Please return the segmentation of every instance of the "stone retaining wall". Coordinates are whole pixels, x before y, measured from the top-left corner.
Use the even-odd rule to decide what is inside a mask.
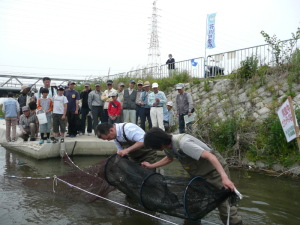
[[[287,74],[283,75],[269,75],[265,77],[265,85],[258,85],[258,83],[253,83],[247,82],[243,85],[235,83],[233,79],[228,79],[202,80],[199,84],[193,85],[186,83],[184,89],[192,95],[195,105],[196,111],[205,117],[226,119],[226,117],[234,115],[242,118],[246,117],[258,122],[267,117],[272,112],[276,112],[283,102],[283,98],[287,97],[286,93],[288,93],[289,89]],[[173,87],[166,94],[168,101],[173,101],[174,106],[174,110],[176,110],[176,96],[179,92]],[[298,167],[299,169],[294,169],[291,171],[298,175],[300,174],[300,169],[299,164],[295,164],[289,168],[283,168],[283,166],[274,166],[270,168],[279,172]],[[300,105],[300,84],[293,83],[291,89],[295,92],[295,96],[293,99],[296,104]],[[247,162],[244,160],[245,165],[254,166],[261,168],[267,168],[265,164],[258,162]]]

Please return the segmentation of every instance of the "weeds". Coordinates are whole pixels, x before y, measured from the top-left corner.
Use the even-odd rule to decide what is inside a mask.
[[[288,41],[282,41],[278,39],[276,35],[270,36],[266,33],[263,31],[261,31],[262,36],[264,37],[266,42],[270,45],[272,53],[274,57],[274,63],[275,61],[277,67],[280,67],[284,69],[285,64],[290,62],[292,58],[292,53],[297,41],[300,37],[300,28],[298,28],[296,32],[296,34],[292,33],[292,37],[293,38]]]
[[[242,79],[247,80],[253,77],[256,73],[258,69],[258,61],[257,56],[252,55],[251,57],[248,57],[240,63],[241,67],[237,70],[237,76]]]
[[[210,85],[209,80],[205,80],[204,83],[204,91],[209,92],[211,89]]]
[[[4,114],[2,110],[3,104],[0,104],[0,117],[3,118],[4,118]]]

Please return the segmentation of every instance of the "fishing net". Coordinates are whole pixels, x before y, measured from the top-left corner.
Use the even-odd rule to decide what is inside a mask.
[[[22,185],[31,189],[43,192],[47,192],[51,193],[55,192],[55,194],[69,199],[76,200],[84,202],[92,202],[98,199],[97,195],[98,196],[105,196],[112,191],[115,190],[115,187],[111,186],[103,179],[103,175],[104,167],[106,163],[107,159],[101,161],[94,165],[84,169],[81,169],[76,165],[73,162],[65,152],[63,157],[63,161],[70,167],[72,171],[64,175],[56,176],[67,183],[57,181],[56,177],[49,177],[44,178],[36,177],[28,177],[6,176],[6,178],[10,178],[4,180],[7,184],[16,185]],[[80,190],[80,189],[85,190],[85,192]]]
[[[63,159],[70,166],[75,169],[73,172],[57,177],[68,183],[68,185],[64,185],[58,181],[58,185],[55,186],[55,192],[62,193],[72,196],[76,195],[76,198],[89,202],[97,200],[99,198],[95,196],[96,195],[105,196],[116,188],[110,185],[103,179],[104,177],[103,173],[104,169],[107,159],[101,161],[94,165],[84,169],[81,169],[76,165],[73,162],[65,152]],[[76,188],[72,187],[75,186],[86,191],[87,192],[83,192]],[[89,192],[95,195],[90,195],[90,194],[86,193]]]
[[[173,177],[164,176],[158,173],[154,173],[126,159],[121,157],[116,154],[110,157],[107,161],[104,170],[104,175],[106,180],[110,185],[114,186],[131,198],[140,203],[146,209],[159,212],[170,215],[183,218],[187,218],[193,221],[198,221],[214,209],[220,204],[230,197],[236,201],[237,201],[237,196],[229,190],[225,189],[220,189],[209,183],[200,177],[191,178]]]

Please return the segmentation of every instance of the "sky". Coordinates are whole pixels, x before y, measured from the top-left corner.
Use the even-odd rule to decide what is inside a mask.
[[[24,75],[33,76],[47,76],[59,78],[67,77],[81,79],[86,79],[126,72],[147,66],[151,28],[152,9],[154,0],[117,0],[111,1],[103,0],[0,0],[0,74]],[[276,35],[281,41],[292,37],[291,33],[295,33],[300,24],[300,0],[212,0],[208,1],[196,0],[175,1],[167,0],[158,0],[156,4],[158,11],[158,30],[161,59],[161,64],[165,64],[168,54],[172,54],[176,61],[186,60],[204,56],[205,54],[215,54],[265,44],[264,37],[259,33],[263,30],[270,35]],[[205,49],[206,21],[207,14],[216,13],[216,49]]]

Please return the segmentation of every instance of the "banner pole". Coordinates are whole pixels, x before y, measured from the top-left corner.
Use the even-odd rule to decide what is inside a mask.
[[[204,45],[205,49],[204,54],[205,52],[204,56],[204,60],[202,61],[204,61],[203,68],[203,77],[206,78],[205,74],[205,70],[206,58],[206,49],[207,35],[207,26],[208,20],[207,22],[208,16],[207,14],[206,17],[206,24],[205,39],[205,44],[204,42],[205,46]]]
[[[300,152],[300,143],[299,128],[296,124],[297,124],[296,121],[296,117],[293,106],[294,106],[294,102],[292,100],[291,96],[288,96],[288,99],[291,111],[293,122],[296,135],[296,137],[298,145],[299,150]]]

